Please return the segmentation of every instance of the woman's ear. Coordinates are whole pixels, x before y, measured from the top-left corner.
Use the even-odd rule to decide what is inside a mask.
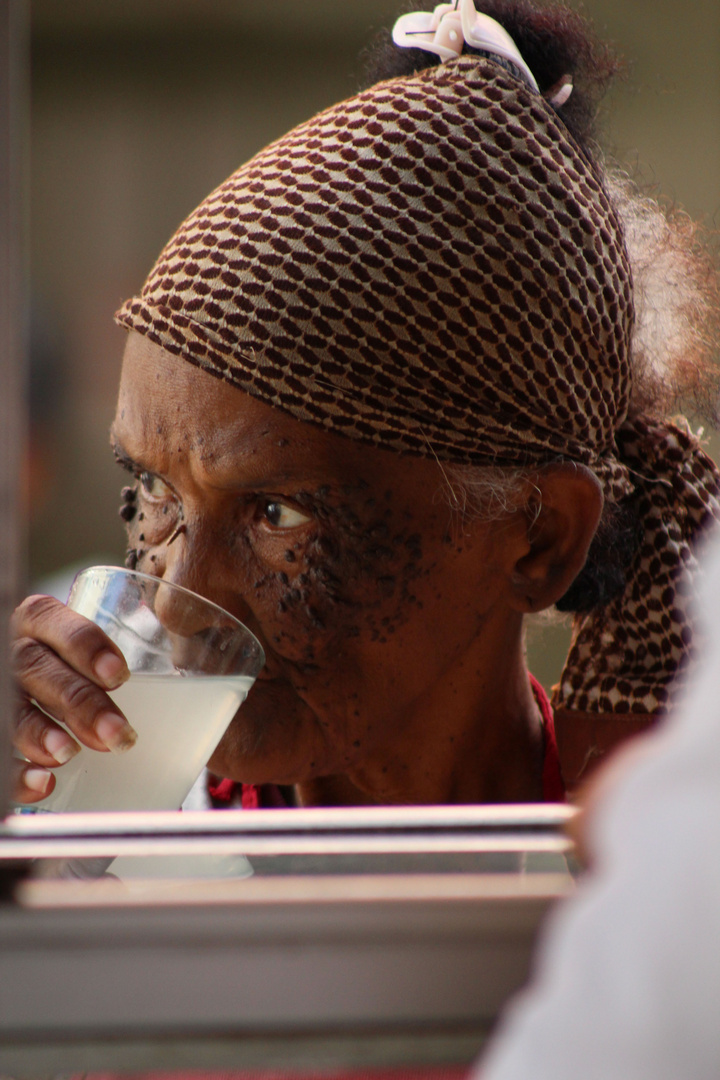
[[[511,572],[512,607],[524,613],[538,611],[549,607],[562,597],[584,565],[590,545],[598,525],[603,507],[603,495],[599,481],[587,467],[572,462],[546,466],[535,474],[529,484],[525,507],[526,551],[518,558]]]

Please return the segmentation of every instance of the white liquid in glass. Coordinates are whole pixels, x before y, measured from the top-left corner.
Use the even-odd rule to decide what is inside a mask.
[[[36,805],[38,809],[56,811],[177,810],[211,755],[229,723],[244,700],[254,680],[246,676],[200,676],[133,674],[121,688],[109,694],[138,733],[137,744],[123,754],[97,752],[84,747],[71,761],[56,770],[57,786],[49,797]]]

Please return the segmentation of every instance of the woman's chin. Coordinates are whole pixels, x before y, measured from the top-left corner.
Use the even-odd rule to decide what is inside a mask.
[[[318,773],[318,722],[309,706],[298,698],[289,684],[278,681],[258,680],[231,722],[208,763],[208,768],[215,774],[248,784],[272,783],[290,785],[314,778]]]

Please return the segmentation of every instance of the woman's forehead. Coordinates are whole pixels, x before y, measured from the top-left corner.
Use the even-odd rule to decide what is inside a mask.
[[[173,355],[138,332],[129,334],[123,365],[117,411],[112,430],[112,440],[129,458],[146,468],[153,469],[152,456],[188,455],[217,483],[239,481],[262,489],[276,483],[315,486],[330,482],[349,484],[378,481],[381,477],[395,483],[418,473],[437,475],[437,466],[432,462],[378,449],[297,419],[265,403]]]

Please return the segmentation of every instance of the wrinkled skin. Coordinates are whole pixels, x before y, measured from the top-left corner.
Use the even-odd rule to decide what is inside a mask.
[[[242,619],[263,643],[268,663],[209,764],[217,772],[243,781],[295,784],[301,803],[516,801],[541,798],[542,740],[539,717],[524,669],[522,614],[553,601],[580,566],[594,526],[564,563],[556,553],[535,560],[525,512],[492,524],[462,523],[450,512],[438,463],[375,449],[300,422],[169,354],[138,334],[129,335],[112,438],[116,456],[132,475],[125,498],[130,564],[201,593]],[[130,740],[97,672],[101,656],[116,682],[125,677],[120,660],[100,631],[53,601],[30,599],[15,616],[18,679],[27,694],[16,741],[38,776],[63,757],[48,750],[61,742],[60,730],[28,702],[30,695],[69,724],[79,740],[99,750]],[[40,797],[37,780],[19,794],[28,802]],[[67,690],[50,693],[52,679]]]

